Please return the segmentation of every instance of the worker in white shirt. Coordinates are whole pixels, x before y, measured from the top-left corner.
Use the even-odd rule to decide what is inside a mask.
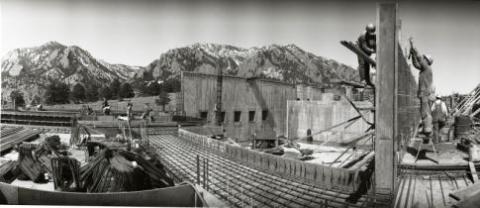
[[[446,105],[444,101],[438,96],[436,96],[436,100],[434,102],[431,107],[431,111],[433,128],[433,142],[435,143],[439,143],[441,139],[440,138],[439,133],[441,129],[445,126],[447,119],[448,114],[448,110]]]

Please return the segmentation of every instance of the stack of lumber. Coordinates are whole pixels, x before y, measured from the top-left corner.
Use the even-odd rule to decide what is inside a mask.
[[[9,129],[9,128],[5,129],[5,133],[3,129],[1,133],[0,146],[0,151],[4,151],[9,149],[13,147],[17,144],[30,139],[38,137],[38,135],[43,131],[41,130],[23,129],[23,127],[16,127],[18,128],[13,128]]]
[[[18,132],[24,129],[22,128],[24,127],[8,127],[2,126],[1,133],[0,131],[1,135],[1,138],[3,138]]]

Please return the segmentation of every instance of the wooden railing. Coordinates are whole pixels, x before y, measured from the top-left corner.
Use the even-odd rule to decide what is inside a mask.
[[[320,187],[328,189],[341,190],[347,192],[353,192],[357,190],[361,182],[359,174],[362,168],[353,169],[347,169],[334,167],[330,167],[318,164],[308,163],[302,161],[285,158],[269,154],[251,150],[241,147],[232,145],[198,134],[180,128],[178,132],[178,137],[193,143],[202,147],[209,151],[222,155],[232,160],[243,164],[249,167],[283,177],[301,181],[311,184],[314,184]]]

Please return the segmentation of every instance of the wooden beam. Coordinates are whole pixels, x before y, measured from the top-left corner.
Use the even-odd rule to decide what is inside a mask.
[[[377,24],[378,28],[377,39],[377,73],[376,96],[375,131],[375,191],[377,196],[385,199],[392,200],[395,188],[395,154],[394,141],[396,129],[396,104],[397,82],[396,76],[397,72],[397,29],[397,17],[396,13],[397,9],[396,4],[392,3],[383,3],[378,5],[377,10]]]
[[[458,189],[450,193],[449,194],[450,197],[458,201],[460,201],[465,200],[465,199],[477,194],[480,193],[480,183],[476,183],[476,184],[471,185],[461,189]]]
[[[347,169],[352,170],[354,171],[359,169],[364,166],[370,161],[374,158],[375,153],[376,152],[372,151],[366,155],[363,159],[359,161],[349,168]]]
[[[377,63],[364,52],[355,44],[353,42],[347,41],[341,41],[340,43],[347,48],[356,54],[370,64],[375,67]]]
[[[472,161],[469,161],[469,166],[471,175],[474,183],[478,183],[479,180],[475,166]]]
[[[373,134],[371,133],[373,132],[368,132],[364,134],[352,139],[352,141],[348,143],[348,148],[346,149],[336,158],[334,160],[329,166],[330,167],[339,160],[342,156],[348,152],[348,150],[349,150],[354,147],[356,143],[362,139],[367,137]]]

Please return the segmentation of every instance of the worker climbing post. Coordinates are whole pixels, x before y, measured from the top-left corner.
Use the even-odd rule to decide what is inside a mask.
[[[445,125],[447,120],[448,110],[446,105],[444,101],[438,96],[436,96],[436,99],[431,108],[432,119],[433,127],[433,143],[437,143],[441,142],[440,131]]]
[[[366,55],[370,56],[374,53],[376,53],[376,36],[375,32],[376,28],[374,24],[370,23],[366,26],[366,31],[360,35],[357,41],[358,46]],[[370,75],[370,64],[363,58],[359,56],[358,57],[358,62],[359,64],[358,69],[360,78],[362,82],[363,83],[372,86],[374,86],[371,80]]]
[[[432,65],[433,61],[432,57],[429,55],[424,55],[420,54],[413,44],[413,38],[410,38],[410,55],[412,59],[413,66],[419,70],[418,85],[418,97],[420,100],[420,110],[422,121],[422,129],[421,133],[425,134],[425,138],[424,142],[428,142],[431,137],[432,129],[432,123],[431,108],[430,106],[433,100],[432,97],[433,93],[432,92],[432,77],[433,77],[431,65]]]

